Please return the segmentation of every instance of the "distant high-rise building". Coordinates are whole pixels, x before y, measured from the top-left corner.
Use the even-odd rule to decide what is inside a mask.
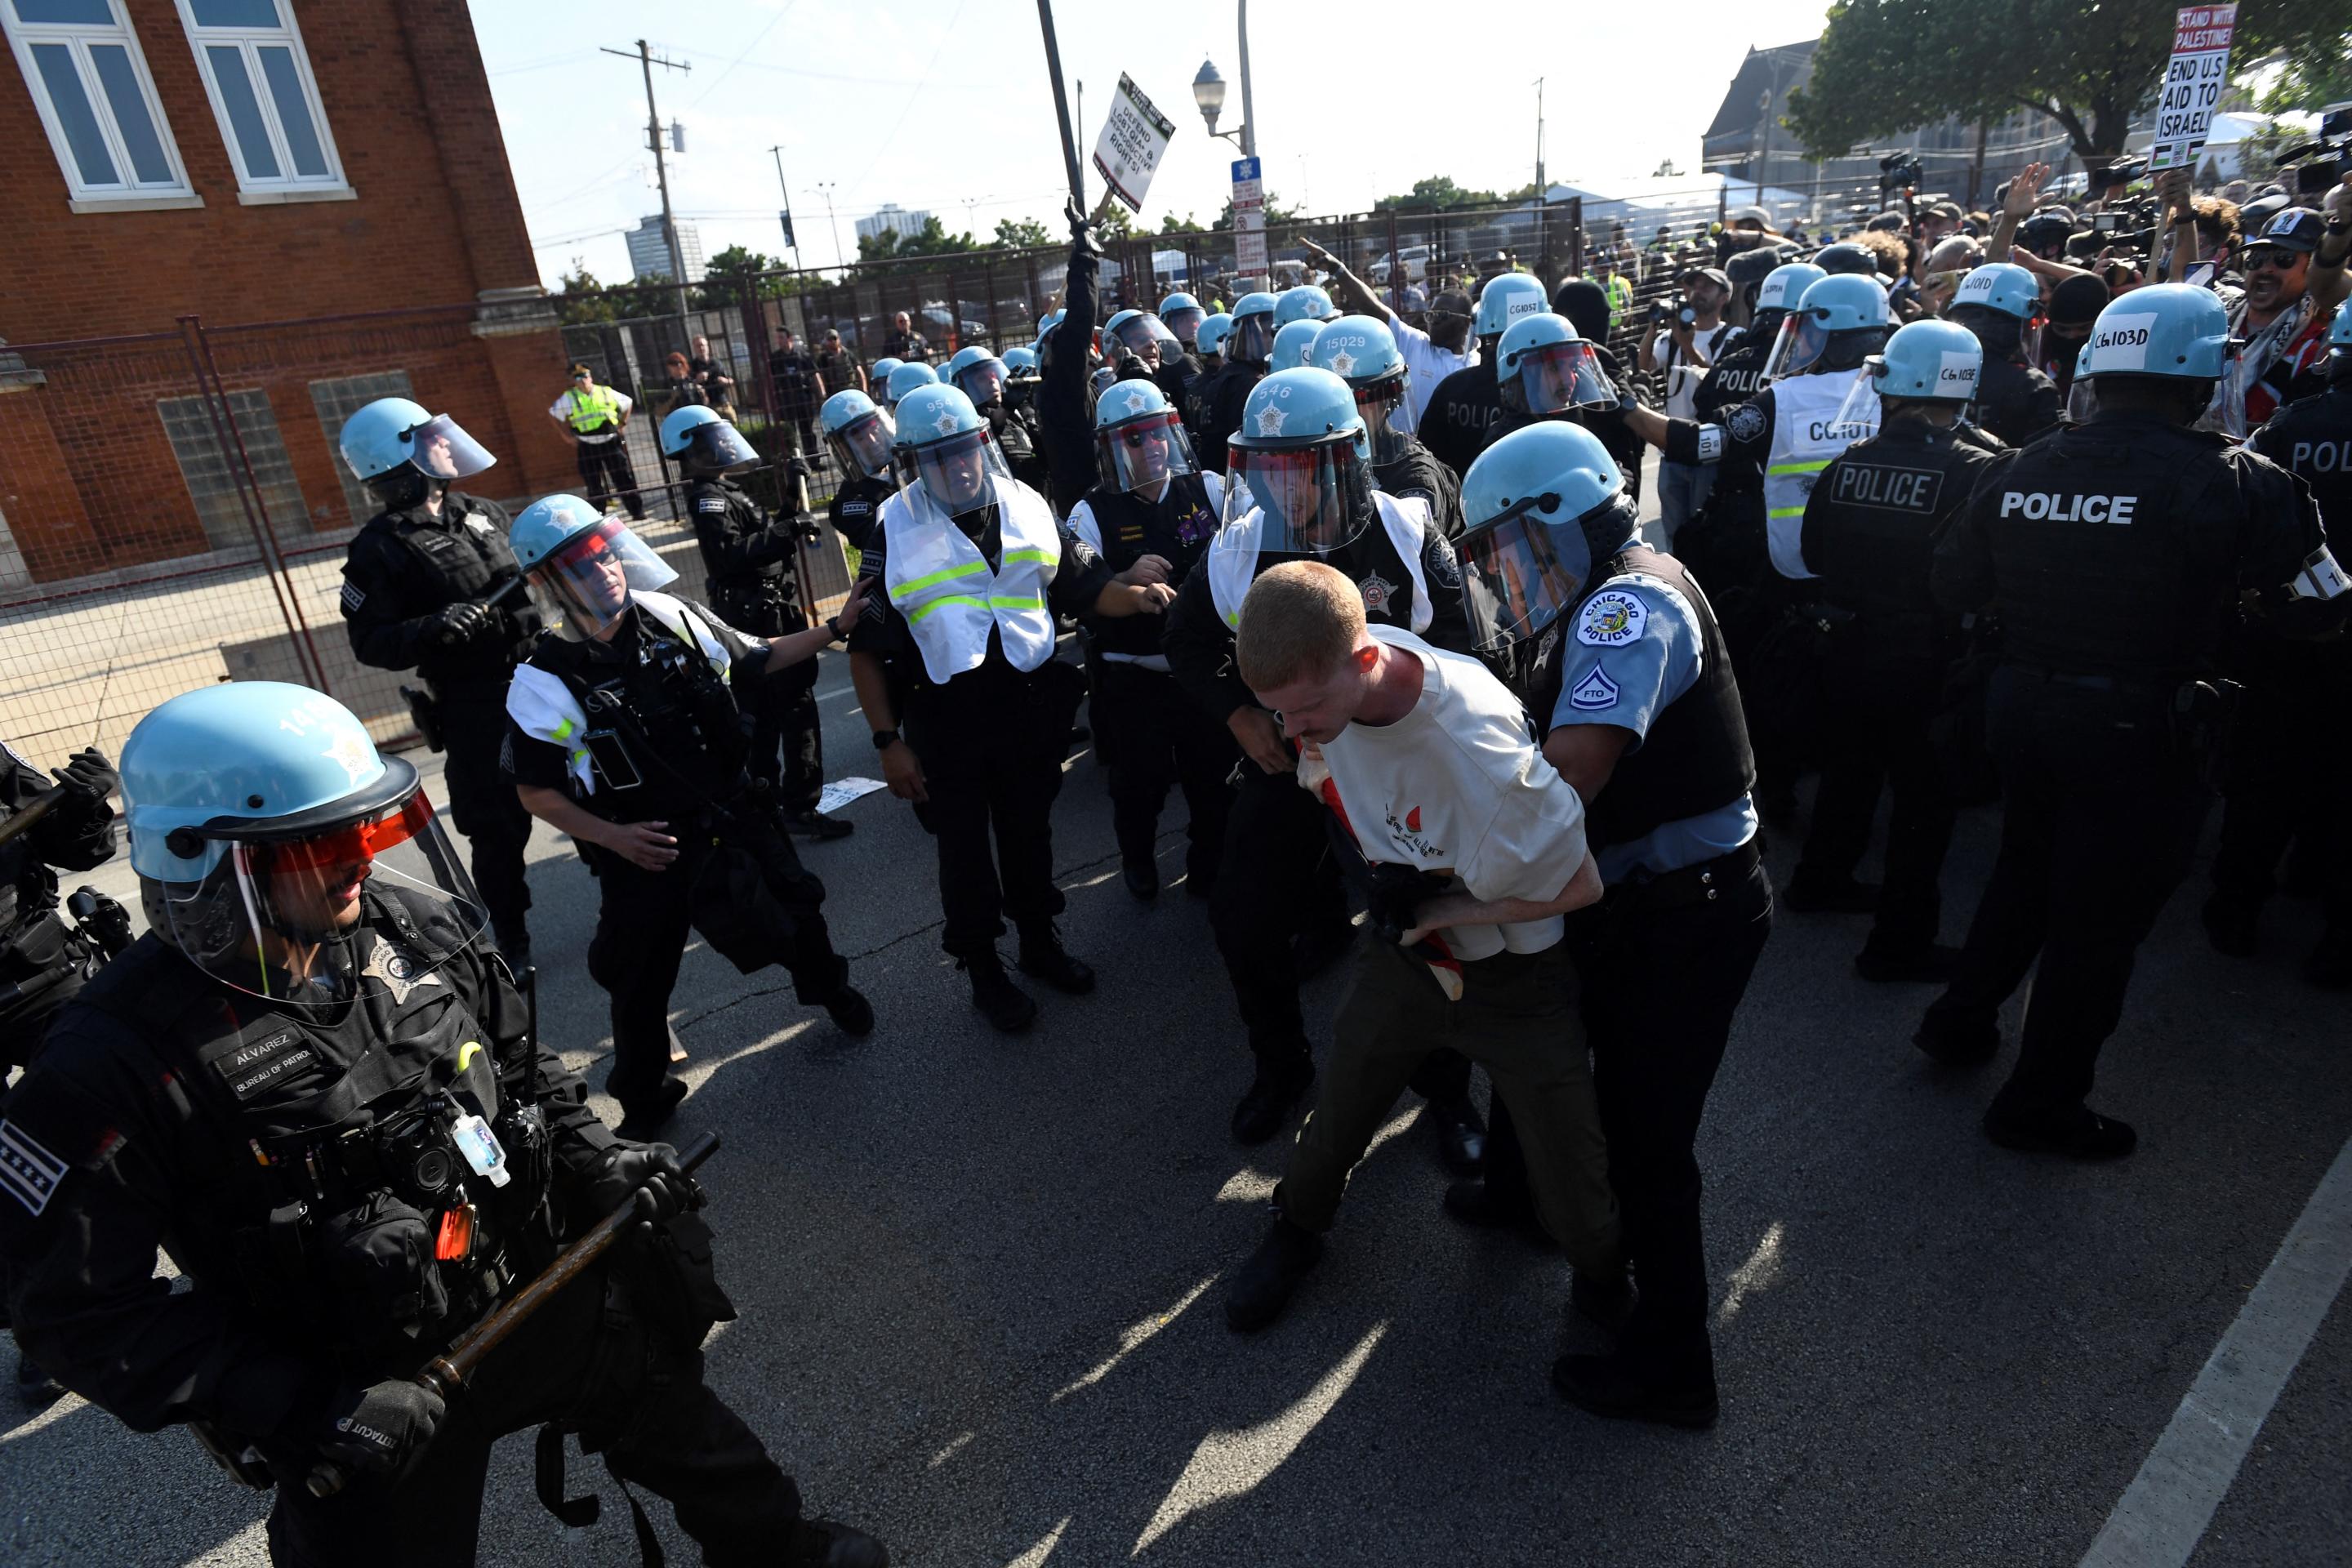
[[[875,238],[886,231],[895,231],[903,238],[910,238],[920,234],[933,215],[928,210],[904,210],[894,204],[887,204],[872,215],[856,220],[856,233],[862,239]]]
[[[642,218],[640,225],[625,235],[634,276],[637,281],[671,279],[671,260],[659,214]],[[707,273],[706,257],[697,226],[680,221],[677,226],[679,248],[688,284],[702,282]]]

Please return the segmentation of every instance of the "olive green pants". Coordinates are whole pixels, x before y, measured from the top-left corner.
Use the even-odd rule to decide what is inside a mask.
[[[1319,1234],[1331,1228],[1348,1176],[1391,1111],[1415,1069],[1433,1048],[1449,1045],[1484,1066],[1521,1134],[1536,1206],[1546,1227],[1579,1270],[1609,1279],[1622,1267],[1617,1214],[1577,1001],[1577,981],[1563,943],[1535,953],[1504,952],[1463,965],[1464,994],[1450,1002],[1420,956],[1376,940],[1360,947],[1348,995],[1339,1009],[1315,1107],[1303,1126],[1276,1199],[1289,1221]]]

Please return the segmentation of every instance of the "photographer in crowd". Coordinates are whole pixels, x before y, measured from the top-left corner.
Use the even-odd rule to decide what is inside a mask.
[[[1721,269],[1706,267],[1689,269],[1681,279],[1682,294],[1676,300],[1652,308],[1654,331],[1638,353],[1639,367],[1644,374],[1664,373],[1666,395],[1664,411],[1666,418],[1696,419],[1696,394],[1709,371],[1738,332],[1721,319],[1731,294],[1729,280]],[[1669,545],[1681,526],[1703,508],[1713,482],[1713,466],[1666,458],[1659,466],[1661,524]]]

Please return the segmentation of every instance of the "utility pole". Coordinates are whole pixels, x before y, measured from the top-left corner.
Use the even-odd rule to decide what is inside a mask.
[[[1538,93],[1538,120],[1536,142],[1535,179],[1534,200],[1539,204],[1544,200],[1545,193],[1548,188],[1545,176],[1544,139],[1544,89],[1546,79],[1540,77],[1534,81]]]
[[[1255,130],[1257,122],[1254,109],[1247,27],[1247,0],[1237,0],[1237,28],[1244,116],[1241,150],[1244,157],[1256,157]]]
[[[835,267],[837,274],[844,268],[844,258],[838,233],[837,219],[835,215],[833,194],[838,182],[827,181],[817,183],[824,196],[835,257]]]
[[[635,53],[642,66],[648,110],[647,142],[655,154],[661,203],[664,235],[671,261],[680,318],[688,314],[688,282],[667,177],[661,125],[656,103],[651,69],[654,64],[682,71],[690,71],[691,65],[650,56],[646,40],[638,39]],[[600,51],[622,58],[631,58],[629,52],[604,48]]]
[[[781,144],[770,148],[775,159],[783,204],[783,220],[796,270],[801,268],[802,258],[797,241],[797,232],[791,217],[789,192],[781,161]]]

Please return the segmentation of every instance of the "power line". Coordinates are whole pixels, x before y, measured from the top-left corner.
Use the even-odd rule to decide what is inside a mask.
[[[699,107],[737,68],[744,64],[751,52],[796,5],[799,0],[787,0],[767,25],[759,31],[737,56],[725,66],[701,94],[688,106],[689,110]]]
[[[960,22],[967,0],[960,0],[946,27],[940,34],[933,51],[913,89],[908,94],[889,132],[877,146],[873,158],[859,177],[852,183],[854,189],[862,186],[894,142],[914,104],[928,88],[932,70]]]

